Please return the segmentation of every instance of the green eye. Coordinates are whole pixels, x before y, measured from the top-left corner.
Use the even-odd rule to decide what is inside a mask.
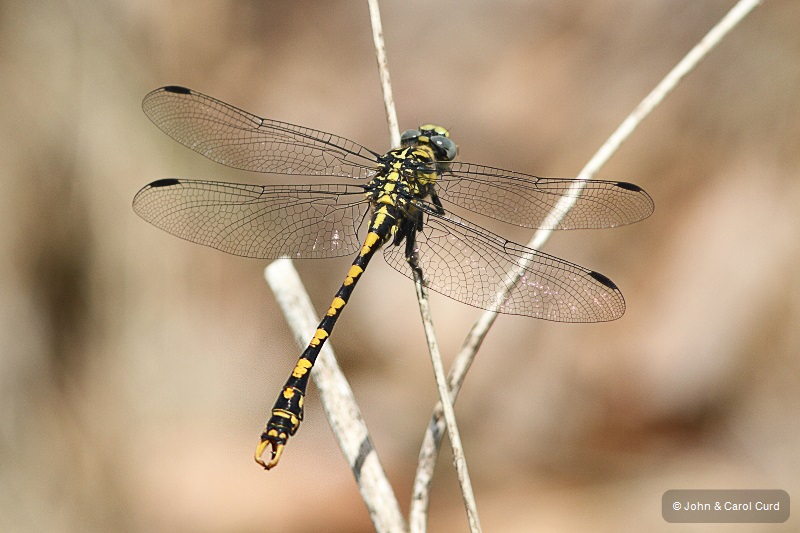
[[[420,130],[410,129],[402,133],[400,139],[403,146],[407,145],[418,139],[421,134]]]
[[[451,161],[457,156],[457,145],[450,139],[441,135],[438,135],[431,137],[430,142],[437,152],[439,159],[447,161]]]

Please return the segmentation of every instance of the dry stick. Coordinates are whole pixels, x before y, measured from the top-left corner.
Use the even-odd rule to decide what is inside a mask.
[[[311,374],[319,393],[322,405],[334,434],[353,472],[376,531],[393,533],[407,531],[407,527],[395,496],[374,448],[350,387],[335,359],[331,343],[327,342],[323,347]],[[313,336],[319,321],[309,297],[291,261],[287,259],[278,259],[265,268],[265,277],[277,300],[299,346],[304,347],[308,339]]]
[[[453,457],[471,532],[476,533],[481,531],[477,508],[467,466],[466,460],[455,417],[440,352],[433,325],[426,291],[419,271],[414,268],[414,280],[423,326],[427,341],[441,404],[447,407],[442,411],[453,453]],[[400,146],[400,137],[395,106],[393,98],[378,4],[378,0],[368,0],[374,42],[386,112],[393,148]]]
[[[471,532],[480,532],[481,528],[464,452],[455,418],[453,404],[438,345],[435,337],[427,294],[422,280],[418,270],[414,270],[414,278],[421,316],[427,340],[440,400],[437,405],[443,405],[443,416],[453,452],[453,460],[456,467],[469,522]]]
[[[392,148],[398,148],[400,145],[400,134],[396,110],[394,102],[386,54],[379,8],[378,0],[368,0],[373,37],[381,84],[384,101],[387,123],[389,130],[391,144]]]
[[[581,171],[577,178],[581,181],[562,198],[545,221],[545,225],[552,227],[571,209],[586,180],[590,179],[611,157],[644,119],[677,85],[723,38],[732,29],[759,4],[761,0],[740,0],[641,102],[609,138]],[[442,402],[436,404],[420,453],[417,475],[415,479],[410,512],[410,527],[412,532],[423,531],[429,502],[430,485],[442,436]],[[482,314],[469,333],[448,375],[448,381],[453,399],[457,396],[459,389],[479,347],[498,314],[492,310],[488,310]],[[536,249],[544,245],[551,235],[552,230],[538,230],[527,246]],[[504,290],[500,292],[498,302],[504,301],[509,289],[517,281],[515,276]]]

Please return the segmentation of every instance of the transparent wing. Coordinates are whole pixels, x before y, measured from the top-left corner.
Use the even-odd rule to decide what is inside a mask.
[[[428,288],[463,303],[484,309],[496,307],[498,312],[528,316],[560,322],[599,322],[617,319],[624,313],[625,305],[621,292],[610,280],[601,274],[555,257],[506,240],[480,227],[452,215],[441,216],[429,212],[424,228],[417,236],[416,244],[419,264]],[[404,246],[388,246],[384,250],[384,257],[389,264],[401,273],[413,279],[413,275],[404,255]],[[520,261],[527,257],[533,258],[520,277],[509,286],[507,299],[501,303],[502,290],[510,283],[512,273],[520,269]]]
[[[581,229],[614,227],[633,223],[648,217],[654,210],[653,200],[643,189],[631,183],[596,180],[587,181],[582,191],[575,192],[574,186],[582,182],[576,179],[558,178],[542,178],[530,175],[467,163],[453,162],[442,173],[437,182],[437,192],[441,199],[473,212],[524,227],[551,229]],[[557,206],[564,196],[576,199],[575,205],[567,212]],[[546,218],[553,209],[565,218],[556,224]]]
[[[260,186],[204,181],[166,179],[154,182],[141,189],[133,200],[134,211],[145,220],[178,237],[236,255],[257,258],[326,258],[354,254],[360,247],[358,232],[369,206],[362,187],[353,185],[328,184],[289,186]]]
[[[354,142],[325,132],[259,117],[213,98],[182,87],[169,86],[154,90],[145,97],[142,104],[143,110],[153,123],[175,140],[214,161],[238,169],[270,173],[368,178],[373,175],[377,154]]]

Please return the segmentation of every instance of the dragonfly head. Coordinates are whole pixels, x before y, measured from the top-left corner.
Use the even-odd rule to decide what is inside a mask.
[[[457,146],[449,137],[449,131],[443,127],[430,124],[427,124],[415,129],[405,131],[401,136],[401,145],[404,147],[411,146],[426,145],[432,148],[438,161],[451,161],[457,156]]]

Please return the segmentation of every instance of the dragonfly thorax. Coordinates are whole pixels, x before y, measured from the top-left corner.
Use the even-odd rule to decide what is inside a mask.
[[[438,174],[438,160],[434,149],[428,144],[421,144],[392,150],[379,159],[378,173],[367,187],[368,195],[374,204],[395,205],[403,208],[412,199],[416,198],[423,199],[430,195]]]

